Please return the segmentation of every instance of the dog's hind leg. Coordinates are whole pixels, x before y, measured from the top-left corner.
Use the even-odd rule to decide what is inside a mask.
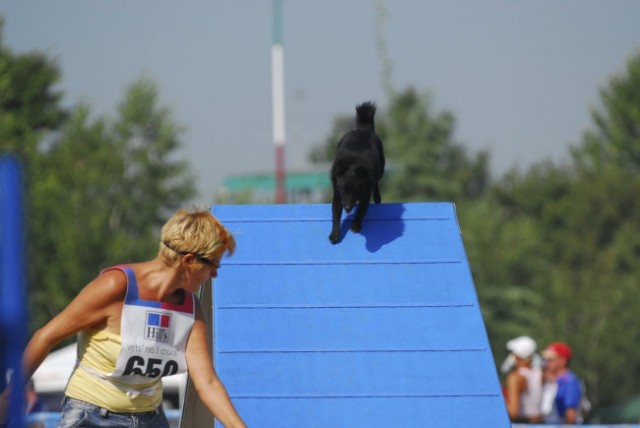
[[[379,185],[377,181],[375,183],[374,181],[373,192],[373,199],[376,204],[380,204],[381,202],[381,197],[379,189]]]
[[[363,220],[368,209],[369,202],[368,200],[362,201],[358,204],[357,211],[350,229],[354,232],[359,232],[361,229]]]

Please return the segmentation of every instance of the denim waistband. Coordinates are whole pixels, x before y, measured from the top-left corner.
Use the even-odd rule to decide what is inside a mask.
[[[97,411],[101,417],[106,418],[110,415],[131,416],[147,416],[156,415],[161,412],[161,406],[151,411],[139,412],[118,412],[107,409],[85,401],[70,397],[65,396],[62,403],[63,407],[67,401],[72,401],[75,406],[81,407],[86,410],[90,410]]]

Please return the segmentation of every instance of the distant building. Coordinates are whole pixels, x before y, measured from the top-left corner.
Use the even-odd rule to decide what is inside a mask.
[[[229,176],[224,179],[225,196],[229,203],[259,203],[264,204],[274,203],[276,182],[275,173],[261,173]],[[300,172],[287,172],[285,178],[286,202],[291,204],[296,203],[321,203],[328,202],[331,195],[331,185],[329,173],[329,167],[323,170]]]

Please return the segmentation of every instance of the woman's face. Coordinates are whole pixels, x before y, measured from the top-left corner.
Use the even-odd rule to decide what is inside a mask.
[[[190,274],[190,283],[193,283],[194,289],[197,290],[202,283],[209,279],[217,278],[217,273],[220,266],[220,260],[219,256],[215,255],[210,258],[206,258],[199,255],[192,254],[193,260],[188,266],[188,270]]]

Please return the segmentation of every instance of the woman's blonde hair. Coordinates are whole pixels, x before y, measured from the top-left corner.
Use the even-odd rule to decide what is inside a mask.
[[[236,243],[234,237],[222,223],[207,210],[190,210],[180,209],[163,225],[161,232],[161,241],[159,247],[159,257],[170,265],[175,266],[183,254],[192,254],[209,259],[220,259],[226,252],[230,257],[236,249]]]

